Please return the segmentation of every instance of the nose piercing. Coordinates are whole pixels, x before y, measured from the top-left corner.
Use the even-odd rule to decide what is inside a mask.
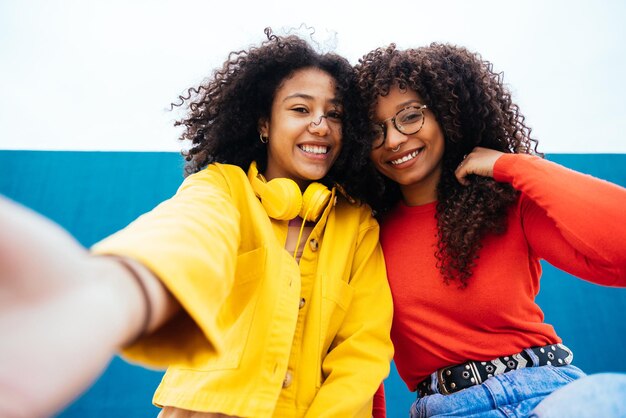
[[[400,150],[401,144],[398,145],[398,146],[392,149],[392,152],[396,152]]]
[[[317,122],[313,121],[310,122],[310,126],[312,127],[316,127],[320,125],[322,121],[323,118],[327,118],[327,116],[322,114]]]

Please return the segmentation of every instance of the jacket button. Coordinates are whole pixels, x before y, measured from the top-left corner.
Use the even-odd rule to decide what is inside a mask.
[[[299,304],[299,309],[301,309],[305,306],[306,302],[305,298],[301,298]]]
[[[283,381],[282,386],[283,388],[287,388],[291,386],[293,377],[292,378],[292,373],[289,371],[288,370]]]
[[[316,251],[318,250],[319,246],[319,244],[317,240],[313,238],[309,242],[311,250],[315,252]]]

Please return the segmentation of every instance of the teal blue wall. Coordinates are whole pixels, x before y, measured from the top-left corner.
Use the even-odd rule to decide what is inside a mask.
[[[182,158],[175,153],[85,152],[0,151],[0,192],[46,215],[66,228],[86,247],[124,226],[139,215],[173,194],[182,179]],[[574,363],[589,373],[604,371],[626,371],[626,323],[623,319],[626,305],[626,290],[605,288],[584,282],[559,271],[546,264],[538,301],[545,313],[547,322],[552,323],[564,341],[575,353]],[[161,373],[130,365],[116,357],[103,376],[82,397],[60,414],[61,418],[107,417],[155,418],[159,410],[151,405],[151,396],[161,377]],[[589,154],[585,155],[555,154],[547,157],[571,168],[626,186],[626,154]],[[409,404],[414,398],[393,370],[386,383],[389,418],[406,417]]]

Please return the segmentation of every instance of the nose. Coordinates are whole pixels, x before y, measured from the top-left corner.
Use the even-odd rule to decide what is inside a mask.
[[[390,150],[397,150],[397,148],[408,140],[408,135],[404,134],[397,130],[394,126],[390,126],[387,130],[387,136],[385,142],[385,147]]]
[[[321,115],[318,117],[313,118],[309,125],[309,132],[322,136],[327,135],[330,129],[326,115]]]

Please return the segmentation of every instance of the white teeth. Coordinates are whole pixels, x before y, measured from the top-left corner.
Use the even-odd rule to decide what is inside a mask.
[[[419,154],[419,150],[416,150],[408,154],[403,157],[396,160],[389,161],[394,165],[397,165],[413,159],[414,158]]]
[[[325,146],[315,145],[310,145],[306,144],[300,146],[301,149],[306,152],[316,154],[325,154],[329,151],[329,147]]]

